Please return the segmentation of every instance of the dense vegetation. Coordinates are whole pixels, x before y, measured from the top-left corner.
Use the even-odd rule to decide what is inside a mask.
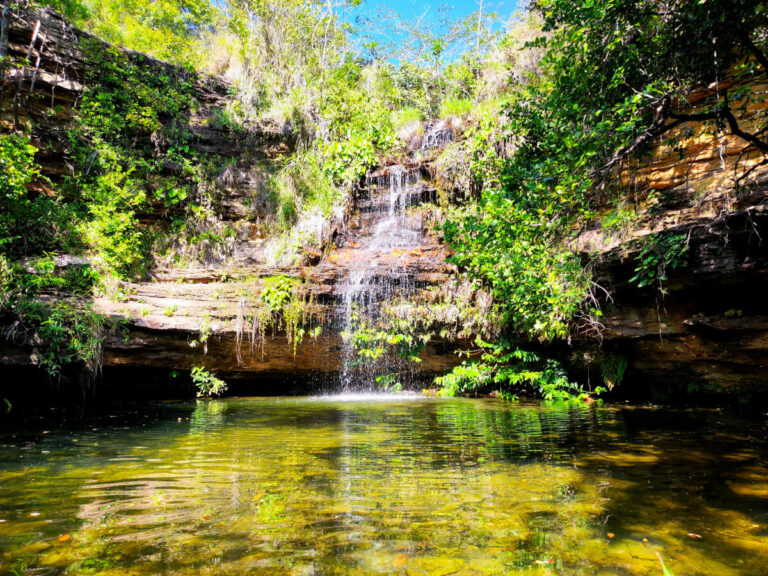
[[[54,184],[39,176],[30,139],[21,129],[0,137],[0,164],[5,177],[0,186],[0,304],[16,320],[6,336],[20,339],[33,332],[48,344],[40,362],[55,376],[69,360],[97,369],[101,338],[109,323],[89,310],[86,296],[95,291],[115,292],[118,280],[144,278],[160,258],[176,263],[192,256],[204,258],[233,233],[215,221],[210,183],[228,160],[191,151],[186,127],[194,111],[193,86],[197,74],[212,74],[229,80],[235,89],[216,121],[241,138],[255,130],[284,134],[296,144],[291,152],[269,162],[271,211],[267,232],[275,260],[291,261],[305,245],[319,246],[323,239],[308,236],[306,221],[340,214],[354,184],[385,155],[396,155],[421,121],[437,117],[462,119],[462,136],[435,161],[460,183],[463,194],[450,194],[441,216],[441,228],[464,278],[492,294],[498,319],[493,331],[469,330],[478,334],[480,355],[439,381],[447,394],[499,387],[512,393],[527,382],[552,399],[581,393],[558,364],[510,344],[519,336],[542,342],[567,338],[576,331],[599,332],[600,306],[589,265],[571,246],[576,234],[608,212],[621,219],[622,181],[653,140],[682,138],[685,122],[706,121],[713,136],[731,133],[767,153],[766,125],[740,126],[735,112],[749,106],[753,97],[739,86],[719,88],[726,75],[737,79],[767,72],[767,8],[758,1],[541,0],[507,23],[482,10],[460,21],[409,22],[390,18],[390,29],[368,38],[353,22],[360,0],[288,1],[240,0],[224,3],[190,0],[124,2],[120,0],[62,0],[48,3],[106,41],[175,63],[174,72],[141,65],[121,52],[85,41],[82,48],[97,65],[63,141],[74,166],[69,176]],[[639,287],[662,285],[665,269],[684,264],[685,238],[662,235],[645,243],[635,279]],[[88,262],[63,276],[57,271],[54,254],[87,253]],[[400,327],[398,334],[381,336],[411,354],[419,336]],[[685,98],[696,87],[717,85],[692,112]],[[63,291],[79,297],[67,306],[43,295]],[[159,220],[138,225],[158,204],[165,207]]]
[[[544,0],[533,5],[543,22],[542,34],[529,45],[541,49],[540,71],[509,91],[506,113],[506,136],[515,143],[515,151],[503,165],[498,181],[487,181],[479,202],[457,213],[445,224],[446,238],[457,248],[456,263],[490,287],[496,300],[504,303],[505,326],[541,340],[567,337],[572,330],[591,331],[599,329],[599,311],[588,267],[570,247],[577,233],[596,218],[602,208],[622,202],[625,188],[620,179],[629,167],[630,153],[640,157],[651,141],[662,136],[683,137],[671,132],[690,120],[709,121],[713,139],[730,132],[766,152],[765,124],[747,129],[740,127],[732,111],[748,107],[756,97],[743,89],[715,89],[693,113],[686,109],[686,94],[699,86],[717,86],[729,73],[737,79],[765,71],[766,7],[762,2],[642,2],[614,0],[583,2]],[[641,287],[661,280],[667,267],[679,266],[686,248],[683,237],[661,237],[643,247],[635,279]],[[490,373],[514,383],[516,376],[507,379],[482,361],[479,379],[484,382]],[[490,359],[506,358],[492,352]],[[467,373],[464,367],[455,376]]]

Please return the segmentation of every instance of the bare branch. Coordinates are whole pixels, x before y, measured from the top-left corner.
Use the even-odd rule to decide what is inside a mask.
[[[751,134],[741,129],[737,120],[730,109],[728,102],[728,95],[726,91],[724,98],[725,98],[725,105],[722,114],[725,119],[728,123],[730,129],[733,134],[741,138],[752,145],[765,154],[768,154],[768,142],[763,141],[753,134]]]

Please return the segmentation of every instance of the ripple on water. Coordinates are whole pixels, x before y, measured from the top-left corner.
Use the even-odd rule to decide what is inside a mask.
[[[741,576],[762,574],[768,562],[768,462],[764,423],[709,412],[513,404],[492,400],[438,400],[415,396],[348,394],[340,396],[268,399],[242,399],[167,406],[167,418],[161,414],[145,427],[99,425],[99,434],[73,446],[71,430],[52,431],[38,442],[16,444],[1,436],[0,507],[0,572],[85,575],[310,574],[560,574],[564,575],[625,574],[659,576],[658,551],[675,574]]]

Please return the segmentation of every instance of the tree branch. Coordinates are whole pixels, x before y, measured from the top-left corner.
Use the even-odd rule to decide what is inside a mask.
[[[647,129],[632,142],[618,149],[607,162],[592,172],[594,174],[603,174],[604,178],[599,186],[604,186],[608,174],[622,161],[644,144],[687,122],[699,122],[722,119],[726,121],[732,135],[740,138],[757,149],[763,154],[768,156],[768,141],[761,140],[760,136],[766,131],[767,127],[754,134],[747,132],[741,128],[737,119],[730,108],[727,89],[724,93],[723,106],[713,111],[697,113],[681,113],[669,111],[672,99],[669,93],[656,101],[656,109],[653,121]],[[672,122],[668,122],[671,118]]]
[[[740,176],[738,176],[735,180],[738,186],[754,172],[758,169],[767,164],[768,164],[768,157],[762,160],[753,166],[751,167]]]
[[[669,117],[683,122],[715,120],[721,116],[720,111],[711,111],[713,112],[699,113],[683,113],[669,112]]]
[[[743,42],[763,68],[765,72],[768,72],[768,58],[764,52],[757,47],[747,31],[740,29],[739,34]]]
[[[726,91],[724,98],[725,98],[725,105],[722,112],[723,116],[728,123],[730,129],[733,134],[741,138],[754,146],[764,154],[768,154],[768,142],[763,141],[753,134],[748,133],[741,129],[736,118],[730,109],[728,101],[728,95]]]
[[[656,108],[653,122],[645,131],[632,142],[618,149],[610,159],[600,167],[594,170],[593,173],[602,173],[606,175],[610,173],[621,161],[630,155],[641,146],[674,128],[684,123],[687,120],[677,119],[670,123],[666,123],[670,116],[669,111],[671,100],[671,96],[667,94],[656,101]],[[604,185],[604,179],[600,186]]]

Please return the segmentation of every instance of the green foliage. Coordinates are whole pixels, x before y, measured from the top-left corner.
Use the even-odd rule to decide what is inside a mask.
[[[52,377],[60,376],[65,365],[75,365],[84,368],[90,377],[95,377],[100,370],[104,337],[110,326],[106,318],[93,310],[85,301],[53,301],[41,300],[38,296],[41,289],[55,287],[62,289],[68,288],[65,280],[54,275],[53,271],[41,269],[30,275],[20,271],[5,285],[6,297],[4,310],[14,315],[17,321],[5,330],[5,336],[11,340],[28,337],[34,332],[39,343],[35,357],[37,363]]]
[[[635,274],[629,281],[636,283],[639,288],[650,286],[656,286],[661,294],[665,294],[664,283],[667,279],[667,270],[681,267],[686,264],[686,257],[689,247],[689,238],[683,234],[657,234],[648,236],[641,241],[640,250],[636,261]]]
[[[4,175],[0,183],[0,199],[3,203],[4,213],[7,209],[6,206],[26,196],[27,191],[26,187],[39,173],[34,163],[34,156],[37,149],[30,144],[28,137],[20,135],[0,135],[0,169]]]
[[[392,112],[392,125],[394,130],[398,130],[421,122],[424,118],[422,112],[416,108],[406,108],[402,109],[397,109]]]
[[[400,358],[416,363],[421,361],[418,355],[425,345],[427,338],[423,338],[414,333],[392,327],[386,328],[372,325],[368,320],[354,311],[349,320],[350,328],[342,332],[342,338],[350,343],[357,355],[356,365],[367,362],[380,360],[387,355],[394,355]]]
[[[149,252],[151,243],[147,231],[138,224],[139,215],[149,209],[151,197],[169,206],[180,206],[187,198],[187,189],[199,179],[199,169],[185,143],[186,136],[179,126],[180,115],[192,105],[192,80],[183,73],[169,74],[148,64],[140,65],[131,61],[122,53],[85,39],[81,45],[94,63],[94,71],[88,76],[88,87],[77,110],[74,126],[68,134],[76,171],[65,184],[70,195],[80,198],[87,208],[87,216],[77,229],[94,252],[99,264],[106,273],[123,278],[133,278],[144,275],[151,262]],[[167,177],[161,173],[167,160],[181,166],[181,177]],[[154,143],[164,143],[159,151]]]
[[[498,183],[484,184],[478,206],[452,213],[444,227],[445,235],[455,250],[453,261],[485,285],[506,308],[507,325],[514,330],[543,339],[567,336],[571,319],[580,309],[592,285],[579,256],[569,248],[573,237],[610,197],[619,164],[629,152],[641,153],[645,144],[666,129],[663,114],[674,114],[666,106],[688,90],[723,78],[730,67],[745,55],[745,31],[765,29],[765,5],[748,0],[719,3],[674,1],[662,12],[653,1],[603,0],[585,3],[575,0],[546,0],[533,5],[544,21],[543,34],[526,48],[543,52],[539,68],[510,93],[504,137],[514,142],[515,152],[504,164]],[[666,268],[680,265],[684,251],[678,240],[662,239],[643,248],[635,281],[643,285],[662,282]],[[722,100],[711,103],[710,111],[725,105]],[[764,35],[756,34],[759,43],[764,44]]]
[[[610,232],[620,232],[628,230],[637,219],[637,214],[635,210],[622,204],[618,204],[613,210],[601,215],[600,220],[603,230]]]
[[[277,277],[265,279],[265,287],[260,296],[260,299],[264,307],[271,315],[278,314],[282,311],[285,305],[290,301],[293,289],[298,280],[285,276],[277,276]]]
[[[59,375],[64,364],[79,363],[87,367],[91,374],[95,375],[101,364],[103,340],[106,327],[106,318],[83,305],[79,308],[67,302],[58,302],[34,311],[31,307],[27,311],[32,320],[39,323],[38,333],[45,346],[39,358],[40,364],[53,376]]]
[[[0,135],[0,172],[3,176],[0,180],[0,251],[11,257],[15,257],[60,249],[74,241],[71,237],[71,223],[74,218],[71,208],[56,200],[42,194],[29,192],[27,188],[33,181],[42,179],[34,157],[38,149],[31,144],[27,136],[15,134]]]
[[[328,174],[333,170],[328,170],[322,158],[316,153],[305,153],[297,156],[295,160],[287,165],[280,175],[286,179],[285,188],[289,189],[298,200],[301,210],[306,213],[319,212],[327,219],[341,203],[343,196],[342,192],[334,183],[332,179],[333,175]],[[290,185],[286,184],[290,178]]]
[[[260,305],[255,312],[252,319],[251,342],[253,348],[256,340],[260,341],[262,353],[264,352],[265,336],[266,331],[284,329],[289,343],[293,348],[293,354],[297,354],[297,347],[308,333],[313,339],[318,337],[322,329],[321,325],[313,325],[316,320],[315,313],[313,309],[314,301],[313,296],[307,296],[299,291],[300,280],[285,276],[276,276],[262,279],[265,285],[259,297]]]
[[[12,295],[13,281],[13,274],[12,265],[8,260],[4,254],[0,253],[0,310],[3,310],[8,302],[9,302]]]
[[[103,335],[107,328],[107,319],[93,311],[86,302],[66,302],[43,300],[39,296],[44,292],[62,292],[82,296],[90,294],[96,275],[89,266],[68,266],[63,273],[56,269],[53,255],[44,251],[65,246],[71,233],[71,212],[59,202],[44,196],[34,196],[26,187],[41,175],[33,157],[37,151],[25,135],[0,135],[0,170],[3,174],[0,184],[0,314],[13,316],[15,320],[5,331],[5,338],[25,340],[35,334],[34,340],[39,341],[35,361],[52,376],[58,377],[67,364],[82,365],[93,377],[100,368]],[[41,253],[45,255],[33,258],[25,266],[18,262],[19,257]]]
[[[80,0],[37,0],[37,3],[43,6],[49,6],[69,19],[74,22],[84,22],[89,17],[90,13],[86,4]]]
[[[375,91],[371,91],[367,83],[381,81],[376,76],[378,69],[365,70],[357,61],[348,59],[334,74],[323,104],[323,111],[328,120],[331,138],[325,144],[323,150],[326,171],[336,183],[349,185],[364,176],[367,170],[376,165],[378,161],[378,153],[392,149],[397,142],[392,125],[390,111]],[[375,78],[367,78],[366,74],[372,74]]]
[[[600,363],[603,380],[608,390],[611,390],[622,382],[627,366],[627,359],[623,356],[612,355],[607,357]]]
[[[64,12],[80,24],[85,24],[95,34],[112,44],[137,50],[171,62],[187,63],[192,61],[196,42],[196,36],[214,22],[215,12],[213,5],[204,0],[83,0],[54,0],[51,4],[55,7],[60,4],[73,7]]]
[[[227,389],[227,384],[213,373],[202,367],[197,366],[192,368],[191,373],[193,384],[198,388],[197,397],[213,397],[222,395]]]
[[[473,101],[467,98],[448,97],[442,102],[440,108],[440,118],[459,117],[467,115],[471,112],[474,106]]]
[[[376,377],[376,383],[378,388],[388,392],[399,393],[403,391],[403,386],[399,378],[399,374],[394,372],[390,372]]]
[[[355,134],[345,141],[332,141],[325,146],[324,154],[327,159],[325,167],[330,177],[338,184],[351,184],[364,176],[367,170],[376,164],[377,158],[374,145],[366,135],[360,134]]]
[[[290,231],[302,215],[329,217],[339,206],[343,197],[343,192],[333,181],[334,176],[317,151],[309,151],[300,153],[286,164],[270,181],[270,199],[274,207],[276,228],[278,232]],[[340,164],[338,177],[344,178],[345,165]]]
[[[526,210],[516,210],[511,203],[487,195],[483,208],[472,208],[455,212],[444,228],[446,239],[458,250],[451,260],[487,284],[495,300],[503,304],[503,322],[518,331],[546,340],[567,335],[570,320],[579,309],[590,283],[577,255],[558,244],[554,237],[554,231],[543,232],[540,217]]]
[[[477,337],[476,342],[482,351],[479,360],[465,361],[446,375],[436,378],[435,382],[441,387],[437,394],[445,396],[454,396],[481,391],[487,391],[497,387],[499,391],[508,395],[526,386],[531,388],[543,398],[548,401],[581,400],[589,398],[589,393],[580,386],[570,381],[562,367],[554,360],[544,358],[535,353],[518,349],[510,346],[503,340],[496,343],[488,343]],[[597,388],[591,394],[598,395],[605,389]]]

